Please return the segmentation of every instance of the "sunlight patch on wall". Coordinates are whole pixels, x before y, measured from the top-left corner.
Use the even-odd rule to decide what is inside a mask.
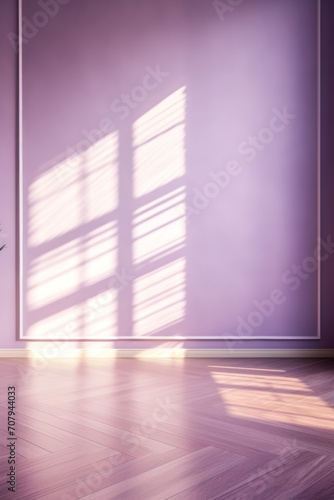
[[[134,336],[144,336],[153,333],[157,333],[179,323],[185,315],[185,263],[183,258],[178,260],[151,272],[134,281],[134,295],[135,299],[134,312]]]
[[[29,247],[37,247],[48,242],[52,242],[55,238],[59,238],[80,225],[82,213],[81,198],[81,179],[83,166],[81,160],[78,167],[71,172],[71,179],[65,182],[60,182],[55,174],[56,167],[47,171],[42,174],[29,186],[28,197],[29,214],[28,229],[28,241]],[[57,165],[61,167],[64,165]]]
[[[69,307],[65,302],[59,305],[55,302],[51,304],[46,313],[35,320],[29,329],[29,336],[46,340],[66,338],[64,339],[77,338],[105,339],[117,335],[117,291],[109,289],[88,299],[79,301],[73,298],[73,305]]]
[[[79,251],[80,247],[80,240],[77,238],[36,257],[32,262],[29,269],[27,303],[30,311],[37,310],[46,305],[54,302],[74,293],[77,289],[78,282],[80,282],[80,277],[81,259]]]
[[[37,317],[29,329],[29,336],[39,338],[42,340],[47,340],[64,338],[67,339],[72,337],[78,325],[78,318],[80,318],[82,306],[74,305],[71,307],[67,307],[63,306],[56,311],[56,307],[51,309],[46,316],[41,315],[41,320]]]
[[[133,336],[167,335],[173,336],[182,334],[180,325],[185,315],[185,266],[184,249],[186,234],[184,177],[185,173],[185,124],[186,102],[185,88],[183,86],[135,122],[133,134],[134,138],[134,180],[135,208],[133,219],[133,260],[137,276],[133,286],[134,298],[134,307],[133,311],[134,323]]]
[[[85,273],[83,280],[84,284],[87,286],[97,283],[111,276],[112,272],[117,266],[117,248],[116,244],[117,240],[117,223],[113,221],[91,231],[85,239],[84,269]]]
[[[153,261],[165,256],[179,249],[183,248],[185,240],[185,219],[181,211],[185,202],[185,189],[181,187],[166,195],[160,197],[157,202],[149,203],[145,205],[143,209],[136,210],[134,218],[134,227],[133,231],[134,239],[134,264],[141,264],[144,262]]]
[[[117,292],[111,288],[111,278],[117,268],[117,246],[118,242],[116,209],[118,205],[118,134],[114,133],[99,140],[66,167],[71,169],[60,183],[56,181],[55,171],[63,165],[58,165],[39,176],[29,187],[29,197],[28,268],[26,301],[33,318],[29,318],[30,323],[27,336],[47,338],[51,333],[60,331],[60,335],[67,335],[66,328],[73,337],[109,337],[116,334]]]
[[[134,162],[135,166],[134,177],[134,193],[137,198],[167,184],[185,173],[185,163],[184,159],[185,147],[185,122],[186,100],[185,87],[182,87],[172,94],[163,101],[141,117],[135,122],[133,131],[134,143]]]
[[[85,216],[86,220],[93,220],[115,210],[118,205],[118,144],[118,134],[114,133],[100,140],[87,150],[85,161],[86,181],[84,186],[85,208],[86,213]]]
[[[66,160],[43,173],[29,186],[28,202],[29,206],[29,246],[36,246],[55,239],[79,227],[85,222],[91,221],[113,211],[117,207],[118,201],[117,186],[118,164],[118,136],[116,132],[105,137],[93,145],[86,151],[74,158]],[[63,172],[67,175],[57,176],[57,172]]]

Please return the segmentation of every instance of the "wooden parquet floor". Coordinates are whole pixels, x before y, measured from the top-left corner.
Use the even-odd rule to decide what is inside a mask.
[[[334,360],[262,359],[188,359],[184,360],[90,359],[50,360],[41,368],[28,359],[2,359],[0,363],[0,462],[0,498],[22,500],[72,500],[82,498],[89,500],[205,500],[334,500]],[[16,435],[16,493],[8,492],[8,466],[7,386],[16,387],[15,431]]]

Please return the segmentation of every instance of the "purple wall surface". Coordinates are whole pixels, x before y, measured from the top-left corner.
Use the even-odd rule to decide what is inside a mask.
[[[17,167],[17,78],[16,11],[14,2],[3,1],[1,8],[2,67],[1,126],[2,150],[1,220],[8,247],[0,254],[3,327],[2,348],[37,345],[28,339],[81,338],[86,342],[71,340],[72,347],[100,344],[122,348],[151,348],[176,345],[186,348],[334,348],[331,298],[334,280],[334,252],[328,243],[321,248],[321,340],[316,340],[318,315],[318,275],[313,255],[317,247],[317,8],[316,0],[246,0],[225,12],[217,1],[125,1],[87,0],[43,3],[32,0],[23,4],[23,217],[24,271],[22,281],[25,341],[17,341],[17,251],[15,171]],[[323,242],[332,234],[331,191],[333,184],[331,122],[333,72],[329,64],[333,39],[329,21],[334,19],[333,4],[322,0],[321,226]],[[248,339],[218,340],[222,337],[241,336]]]

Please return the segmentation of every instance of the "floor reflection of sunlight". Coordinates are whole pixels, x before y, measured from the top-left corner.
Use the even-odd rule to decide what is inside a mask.
[[[249,386],[262,388],[285,389],[304,392],[311,392],[298,378],[289,378],[282,376],[274,375],[276,376],[271,375],[270,377],[252,373],[253,374],[246,373],[238,374],[224,373],[212,371],[211,374],[216,383],[224,385],[231,384],[236,387],[239,386]]]
[[[170,360],[171,359],[174,361],[183,362],[185,355],[185,349],[183,349],[183,342],[168,342],[161,344],[160,343],[158,348],[149,349],[145,350],[145,349],[141,350],[135,357],[139,359],[143,359],[155,362],[164,359]]]
[[[254,408],[251,404],[228,404],[228,411],[231,415],[272,423],[276,422],[282,424],[295,424],[295,425],[333,430],[334,426],[334,409],[325,406],[321,398],[309,396],[307,403],[300,406],[294,404],[296,398],[288,397],[284,397],[284,408],[277,407],[269,408],[273,405],[267,400],[267,408],[258,405]],[[253,402],[258,398],[254,391],[251,395]],[[311,404],[313,408],[312,412],[305,407]],[[243,395],[239,393],[239,398]],[[321,415],[319,413],[321,407]],[[226,395],[224,393],[224,400]]]
[[[312,391],[303,381],[298,378],[272,374],[268,375],[262,375],[253,371],[249,373],[232,373],[228,371],[234,368],[227,366],[227,372],[221,371],[217,372],[214,368],[223,368],[212,366],[211,375],[216,384],[224,406],[230,415],[271,423],[292,424],[314,428],[333,429],[334,423],[334,409],[327,405],[322,398],[313,395]],[[276,370],[267,370],[271,372]]]
[[[135,208],[133,226],[133,251],[135,268],[138,276],[134,283],[134,336],[165,335],[183,335],[177,326],[183,319],[185,312],[185,261],[183,253],[186,234],[185,207],[185,189],[182,180],[185,173],[185,89],[183,86],[135,122],[133,131],[134,141],[134,180]]]

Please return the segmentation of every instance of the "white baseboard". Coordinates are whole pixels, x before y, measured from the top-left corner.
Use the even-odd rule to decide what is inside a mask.
[[[0,349],[0,358],[36,358],[54,359],[77,358],[122,358],[155,359],[164,358],[168,359],[183,358],[334,358],[334,349],[237,349],[175,349],[171,348],[161,349],[78,349],[68,349],[64,352],[60,350],[55,352],[48,350],[48,346],[38,349]]]

